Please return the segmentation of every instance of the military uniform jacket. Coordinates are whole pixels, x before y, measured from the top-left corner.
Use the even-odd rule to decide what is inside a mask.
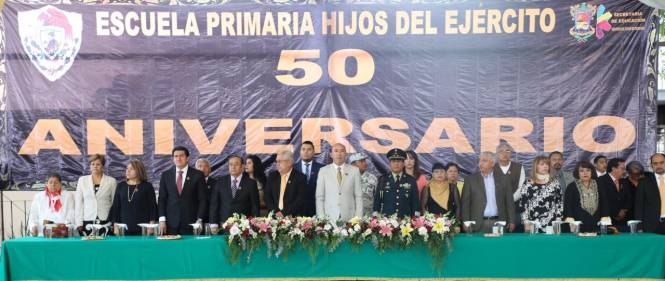
[[[416,179],[404,173],[400,176],[399,182],[396,182],[391,172],[381,177],[375,190],[373,210],[384,215],[389,216],[397,213],[399,217],[406,216],[413,216],[416,212],[420,212],[420,206],[416,182]]]

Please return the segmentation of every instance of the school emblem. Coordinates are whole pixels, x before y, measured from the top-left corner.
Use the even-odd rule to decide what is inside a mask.
[[[81,44],[82,26],[82,18],[81,14],[64,11],[53,6],[48,5],[39,9],[21,12],[18,13],[18,22],[20,39],[25,52],[33,64],[48,80],[52,82],[62,77],[71,67],[80,49]]]
[[[609,21],[612,17],[612,14],[606,10],[605,6],[601,4],[600,6],[584,3],[570,6],[570,13],[574,24],[569,32],[578,42],[583,43],[589,40],[594,34],[598,39],[602,39],[605,35],[605,32],[610,31],[612,27]]]
[[[574,25],[570,30],[570,34],[580,42],[585,42],[591,37],[595,34],[595,29],[593,25],[593,21],[595,14],[596,10],[596,6],[585,3],[581,3],[570,7],[570,13],[573,19]]]

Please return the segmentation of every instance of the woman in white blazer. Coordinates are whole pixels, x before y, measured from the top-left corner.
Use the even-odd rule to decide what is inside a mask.
[[[79,178],[75,194],[75,222],[80,234],[89,234],[91,231],[84,228],[89,224],[97,223],[102,224],[108,224],[109,214],[112,205],[117,183],[115,179],[104,174],[105,157],[101,155],[97,154],[89,157],[90,167],[91,174]]]

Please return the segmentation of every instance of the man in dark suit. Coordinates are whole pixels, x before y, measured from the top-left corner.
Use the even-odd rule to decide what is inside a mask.
[[[212,190],[216,183],[216,179],[210,175],[211,171],[211,166],[208,160],[204,158],[201,158],[196,161],[195,165],[196,169],[202,172],[205,178],[206,194],[206,206],[209,207],[210,205],[210,199]],[[209,223],[209,210],[206,210],[204,217],[202,219],[204,223]]]
[[[492,232],[492,228],[495,222],[499,221],[503,221],[507,223],[508,231],[512,232],[515,227],[514,221],[515,211],[515,207],[512,190],[510,184],[495,173],[493,171],[495,155],[490,152],[482,152],[479,158],[479,167],[480,171],[465,178],[462,196],[462,221],[475,221],[474,232],[479,230],[485,233]]]
[[[294,170],[298,171],[305,175],[306,179],[307,192],[305,202],[303,214],[310,217],[316,215],[316,206],[315,198],[316,188],[319,170],[323,167],[323,165],[313,160],[315,152],[314,144],[310,141],[306,141],[301,144],[300,154],[301,160],[294,164]]]
[[[188,165],[189,155],[187,148],[180,146],[176,146],[172,151],[172,156],[175,166],[162,174],[160,181],[158,204],[159,218],[159,227],[162,234],[166,233],[171,234],[188,234],[192,233],[192,227],[188,224],[197,223],[201,223],[206,211],[206,194],[205,179],[203,173]]]
[[[293,169],[293,153],[287,150],[283,150],[277,154],[276,161],[277,171],[274,171],[269,175],[264,193],[264,200],[268,211],[272,211],[276,214],[280,212],[286,216],[300,216],[304,215],[304,207],[307,194],[306,177],[301,173]]]
[[[255,217],[259,215],[259,206],[260,206],[258,189],[256,181],[250,178],[244,171],[244,160],[239,156],[235,155],[231,155],[228,160],[229,174],[221,178],[213,189],[210,201],[210,219],[214,233],[217,233],[217,226],[222,224],[235,213]]]
[[[619,158],[611,158],[608,163],[606,174],[598,178],[598,187],[603,189],[608,199],[609,210],[610,210],[609,214],[612,220],[612,225],[616,227],[619,231],[624,232],[629,231],[627,224],[629,219],[628,215],[633,207],[634,202],[631,189],[629,186],[625,186],[621,184],[621,180],[624,176],[626,168],[625,165],[625,159]]]
[[[635,219],[643,221],[643,231],[664,234],[665,234],[665,155],[661,153],[657,153],[651,156],[651,166],[654,174],[649,173],[641,180],[635,194],[635,210],[634,208]]]
[[[602,155],[597,155],[599,156],[594,157],[593,162],[595,168],[593,172],[592,179],[597,179],[607,174],[608,164],[608,160],[606,156]]]

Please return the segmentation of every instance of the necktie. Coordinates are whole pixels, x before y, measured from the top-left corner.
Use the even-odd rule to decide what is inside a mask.
[[[306,166],[305,173],[307,181],[309,182],[310,178],[310,163],[306,163],[305,166]]]
[[[278,207],[281,211],[284,207],[284,202],[283,204],[284,195],[286,188],[288,177],[288,173],[287,175],[283,175],[281,176],[280,187],[280,191]]]
[[[615,189],[616,187],[617,192],[621,191],[620,190],[620,184],[618,179],[614,179]]]
[[[395,175],[395,182],[398,183],[399,183],[400,179],[400,175]]]
[[[342,179],[341,167],[338,167],[337,172],[337,180],[338,186],[341,185]]]
[[[665,215],[665,175],[660,175],[659,178],[659,184],[658,182],[660,194],[661,208],[661,217],[664,217]]]
[[[177,183],[177,188],[179,196],[182,192],[183,188],[183,176],[182,178],[183,171],[181,170],[182,171],[178,171],[178,175],[176,185]]]
[[[237,184],[238,182],[236,177],[233,181],[232,186],[232,198],[236,198],[235,197],[237,190],[238,186]]]

